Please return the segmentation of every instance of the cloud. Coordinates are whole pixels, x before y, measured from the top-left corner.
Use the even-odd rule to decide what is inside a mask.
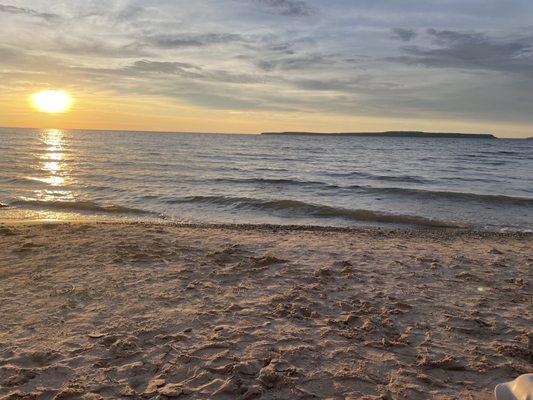
[[[202,47],[211,45],[224,44],[236,42],[244,42],[245,40],[240,34],[220,33],[205,33],[201,34],[185,33],[180,33],[178,34],[168,34],[151,36],[146,38],[147,42],[152,45],[163,48],[197,47]]]
[[[0,4],[0,12],[12,14],[18,14],[41,18],[47,20],[51,20],[58,19],[61,17],[57,14],[49,13],[44,13],[28,8],[17,7],[10,5]]]
[[[331,62],[333,62],[326,57],[320,54],[306,54],[308,55],[293,56],[275,59],[273,58],[263,59],[256,62],[256,64],[262,71],[270,71],[279,70],[283,71],[298,70],[303,70],[318,65],[326,64]]]
[[[84,67],[68,67],[67,70],[78,74],[85,74],[101,81],[112,76],[115,81],[115,84],[120,85],[120,79],[123,78],[129,79],[134,78],[141,80],[146,86],[151,86],[153,91],[159,85],[166,88],[172,81],[184,84],[195,82],[198,84],[206,83],[215,84],[231,84],[242,85],[264,83],[272,80],[270,77],[259,74],[252,74],[216,69],[206,69],[194,64],[174,61],[172,62],[143,59],[120,67],[112,68]]]
[[[208,81],[212,82],[244,84],[263,82],[266,80],[260,76],[241,73],[234,73],[224,70],[207,70],[196,65],[180,62],[167,62],[148,60],[138,60],[132,64],[114,71],[119,73],[124,72],[140,76],[147,74],[158,75],[176,75],[184,78]]]
[[[302,17],[309,16],[314,14],[315,10],[304,1],[298,0],[251,0],[256,4],[262,7],[272,13],[283,16],[292,17]]]
[[[118,58],[133,58],[150,56],[150,51],[146,50],[141,44],[133,40],[126,44],[116,43],[101,40],[95,37],[75,36],[59,36],[53,45],[53,49],[64,54],[75,55],[79,55],[105,58],[109,59]]]
[[[116,17],[118,21],[128,21],[135,20],[143,16],[147,13],[147,8],[139,6],[129,5],[119,11]]]
[[[402,48],[403,56],[387,58],[390,60],[410,65],[423,65],[427,67],[441,68],[468,69],[517,73],[533,77],[533,35],[514,37],[493,38],[483,33],[473,33],[448,30],[441,30],[429,29],[427,33],[432,42],[438,47],[407,46]]]
[[[342,79],[296,79],[293,83],[296,87],[304,90],[315,91],[332,91],[350,93],[356,93],[364,90],[375,89],[378,83],[373,82],[373,76],[370,74],[361,74],[353,77]],[[393,84],[388,86],[394,86]],[[382,84],[383,87],[386,86]]]
[[[177,62],[166,62],[146,60],[139,60],[129,67],[129,69],[142,72],[154,72],[171,74],[178,73],[191,69],[200,70],[201,68],[195,65],[189,63]]]
[[[393,28],[392,31],[392,37],[395,39],[400,40],[406,42],[408,42],[417,37],[417,32],[411,29],[399,28]]]

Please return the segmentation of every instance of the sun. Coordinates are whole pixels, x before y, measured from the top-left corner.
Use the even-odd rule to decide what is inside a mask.
[[[38,111],[49,113],[63,113],[67,111],[72,104],[73,100],[71,96],[67,92],[63,91],[53,90],[44,90],[33,94],[31,97],[33,104]]]

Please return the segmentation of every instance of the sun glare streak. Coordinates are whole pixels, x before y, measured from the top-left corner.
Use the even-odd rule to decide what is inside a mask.
[[[30,177],[33,180],[47,184],[55,189],[46,191],[45,201],[50,201],[54,200],[54,193],[57,193],[57,199],[61,199],[65,197],[65,191],[57,189],[65,186],[70,181],[69,176],[69,170],[68,166],[65,162],[65,158],[63,152],[63,132],[58,129],[48,129],[42,131],[41,138],[42,143],[46,146],[46,152],[39,155],[40,161],[37,165],[37,169],[45,176]],[[42,200],[43,191],[39,190],[36,193],[36,198]]]
[[[45,162],[43,165],[43,170],[50,171],[48,172],[54,173],[59,172],[61,168],[59,163],[54,161],[55,162]]]
[[[49,146],[49,151],[61,151],[62,147],[62,140],[63,134],[61,130],[57,129],[48,129],[43,131],[42,138],[43,143]]]
[[[73,102],[72,97],[67,93],[63,91],[51,90],[44,90],[39,92],[32,95],[31,99],[34,106],[38,111],[49,113],[63,113],[69,110]]]
[[[43,130],[42,139],[43,143],[48,146],[48,152],[42,156],[41,170],[49,174],[49,176],[40,180],[52,186],[61,186],[65,185],[65,176],[66,172],[64,163],[62,162],[63,156],[62,151],[63,143],[63,132],[58,129],[49,129],[44,131]],[[51,161],[49,160],[53,157],[55,160]]]

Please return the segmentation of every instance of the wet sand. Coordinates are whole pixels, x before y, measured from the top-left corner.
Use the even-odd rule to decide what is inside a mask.
[[[275,227],[183,226],[105,223],[75,223],[67,224],[0,225],[0,399],[330,399],[490,399],[495,385],[532,371],[533,333],[531,329],[533,234],[490,234],[436,231],[292,229]]]

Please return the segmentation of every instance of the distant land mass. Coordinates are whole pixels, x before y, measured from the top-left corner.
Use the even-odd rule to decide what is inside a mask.
[[[458,133],[442,133],[434,132],[412,131],[386,131],[384,132],[377,132],[329,133],[305,132],[265,132],[261,135],[302,136],[352,136],[375,137],[388,137],[411,138],[458,138],[481,139],[497,139],[497,137],[491,134],[480,134]]]

